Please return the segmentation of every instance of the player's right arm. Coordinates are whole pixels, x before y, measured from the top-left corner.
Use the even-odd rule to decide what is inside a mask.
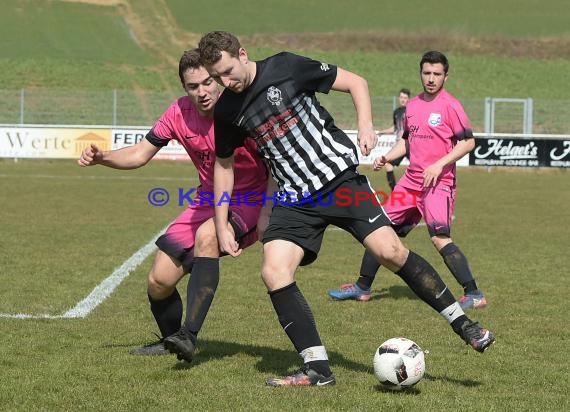
[[[231,157],[223,158],[217,157],[214,166],[214,184],[215,206],[215,216],[214,220],[218,242],[221,250],[236,258],[242,251],[231,230],[228,229],[228,224],[229,201],[233,189],[234,181],[234,157],[232,153]]]
[[[373,170],[379,170],[384,167],[386,163],[389,163],[397,159],[406,155],[407,151],[406,142],[408,141],[404,139],[399,139],[396,143],[392,149],[385,155],[380,156],[375,159],[373,163]]]
[[[396,127],[392,126],[385,129],[378,131],[378,135],[390,134],[394,134],[395,132],[395,128]]]
[[[337,76],[331,88],[332,90],[350,93],[356,110],[358,129],[357,138],[357,142],[362,154],[365,156],[369,155],[372,150],[376,146],[378,138],[373,128],[371,100],[367,81],[359,75],[337,67]]]
[[[145,138],[135,145],[111,151],[101,151],[97,145],[91,144],[89,148],[84,149],[80,157],[77,162],[82,167],[97,165],[99,164],[116,169],[135,169],[145,165],[161,148],[152,144]]]

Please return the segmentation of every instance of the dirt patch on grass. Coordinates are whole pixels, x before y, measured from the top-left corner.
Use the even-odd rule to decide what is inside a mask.
[[[537,38],[531,39],[495,37],[473,37],[445,34],[432,34],[424,35],[340,32],[333,33],[283,34],[278,35],[260,34],[242,38],[243,43],[247,45],[264,46],[277,46],[283,49],[296,49],[330,51],[393,52],[421,53],[430,50],[438,50],[465,55],[493,55],[507,57],[520,57],[540,59],[570,58],[570,38]]]

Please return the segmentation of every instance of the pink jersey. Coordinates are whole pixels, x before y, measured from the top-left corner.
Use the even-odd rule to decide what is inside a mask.
[[[450,152],[459,140],[473,136],[470,122],[460,102],[446,90],[442,90],[432,101],[425,101],[423,93],[410,100],[406,107],[403,138],[407,138],[409,143],[409,154],[410,164],[399,182],[402,186],[412,190],[422,191],[423,172],[428,167]],[[455,188],[456,167],[454,163],[444,167],[439,179],[436,186],[443,185]]]
[[[214,144],[215,140],[213,118],[200,116],[198,111],[188,96],[180,98],[169,107],[158,120],[147,137],[155,145],[166,145],[171,139],[175,139],[184,147],[198,171],[199,179],[201,186],[200,191],[213,193],[215,150]],[[242,197],[245,192],[265,192],[267,183],[267,170],[263,161],[257,153],[256,144],[248,138],[243,147],[238,148],[235,152],[234,181],[234,189],[232,199],[236,197],[236,192],[240,192]]]

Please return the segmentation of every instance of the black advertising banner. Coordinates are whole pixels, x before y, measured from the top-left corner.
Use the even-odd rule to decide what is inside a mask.
[[[565,140],[547,140],[548,144],[547,155],[547,166],[554,167],[570,167],[570,138]]]
[[[484,166],[532,167],[570,167],[570,137],[567,139],[552,139],[548,140],[544,139],[512,138],[494,138],[475,138],[476,142],[475,149],[470,153],[469,160],[469,165]]]

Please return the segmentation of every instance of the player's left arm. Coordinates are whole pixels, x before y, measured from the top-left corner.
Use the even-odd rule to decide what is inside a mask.
[[[473,150],[475,146],[475,139],[471,137],[459,141],[451,151],[436,162],[425,169],[423,174],[424,180],[424,187],[427,187],[435,185],[440,174],[445,166],[454,163]]]
[[[363,155],[369,155],[372,149],[376,146],[378,138],[374,130],[373,124],[371,100],[367,81],[363,77],[339,67],[337,70],[337,76],[331,88],[332,90],[350,93],[357,115],[358,132],[357,139],[360,150]]]
[[[234,182],[234,157],[232,153],[231,157],[225,158],[217,157],[214,166],[214,178],[215,212],[214,221],[220,250],[229,254],[234,257],[240,256],[242,250],[239,247],[234,235],[230,229],[228,224],[229,204],[225,199],[227,195],[232,193]]]
[[[425,169],[423,175],[423,183],[424,187],[435,186],[439,177],[442,172],[444,167],[455,162],[473,150],[475,146],[475,141],[469,119],[460,103],[456,101],[451,103],[448,109],[448,117],[449,125],[453,133],[452,138],[457,140],[457,142],[451,151],[442,157],[436,162]]]

